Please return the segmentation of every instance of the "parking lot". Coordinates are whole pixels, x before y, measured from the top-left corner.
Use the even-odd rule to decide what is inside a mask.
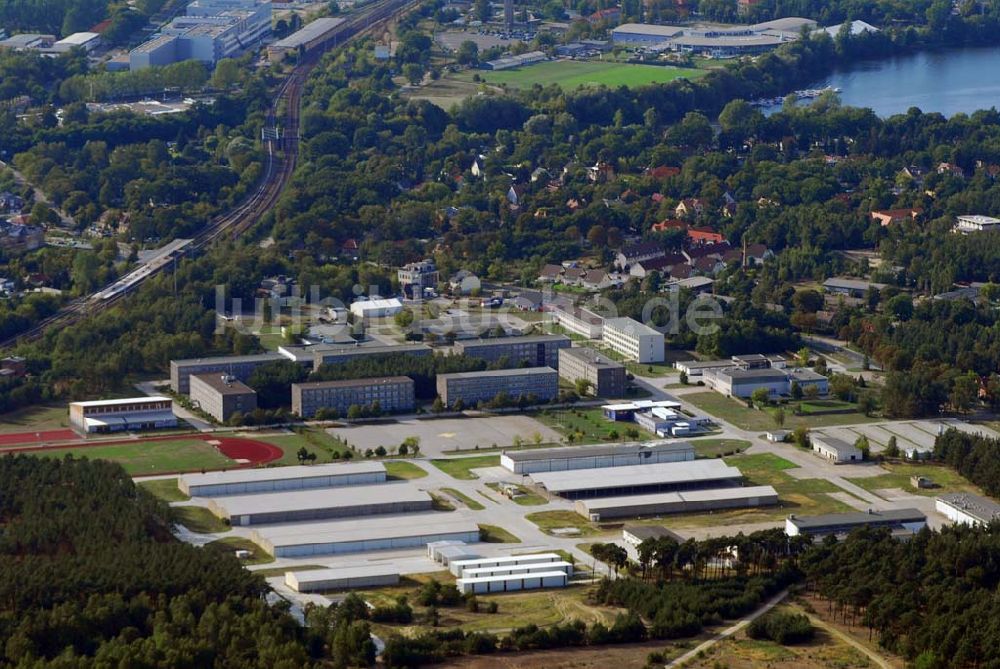
[[[415,419],[384,423],[360,425],[328,429],[329,433],[348,442],[352,446],[362,451],[380,446],[390,449],[396,448],[408,437],[419,437],[421,454],[433,457],[459,450],[473,450],[512,446],[516,436],[529,443],[533,442],[537,432],[543,442],[558,442],[560,437],[556,432],[530,417],[521,415],[489,416],[473,418]]]

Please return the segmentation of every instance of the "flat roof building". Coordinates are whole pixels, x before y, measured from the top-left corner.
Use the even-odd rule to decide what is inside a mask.
[[[83,49],[87,52],[93,51],[101,42],[101,35],[94,32],[76,32],[56,42],[52,45],[52,49],[59,52],[66,51],[79,47]]]
[[[179,425],[172,408],[172,401],[169,397],[153,396],[132,398],[75,402],[69,403],[69,419],[71,427],[78,432],[85,434],[121,431],[142,431],[155,429],[174,428]]]
[[[977,232],[993,231],[1000,229],[1000,219],[994,217],[982,215],[961,215],[956,217],[956,222],[953,228],[955,232],[965,234]]]
[[[578,347],[576,348],[563,348],[558,353],[558,368],[560,377],[574,383],[580,379],[588,381],[595,396],[613,398],[625,396],[627,384],[626,371],[624,366],[589,348]]]
[[[885,288],[887,284],[873,282],[866,280],[853,279],[841,277],[833,277],[823,281],[823,287],[826,292],[845,295],[856,298],[860,298],[864,297],[865,293],[872,289],[881,290]]]
[[[501,454],[501,465],[513,473],[525,475],[546,472],[656,464],[668,462],[691,461],[695,459],[694,446],[688,442],[663,442],[628,443],[619,445],[603,445],[506,451]]]
[[[431,511],[433,501],[428,493],[406,483],[385,483],[376,485],[343,487],[215,497],[211,498],[207,506],[213,514],[235,526],[306,522],[329,519]]]
[[[194,374],[219,373],[224,373],[245,383],[257,368],[268,363],[284,360],[285,357],[277,353],[265,353],[256,355],[234,356],[223,356],[177,360],[170,360],[171,387],[174,392],[185,395],[190,393],[190,376]]]
[[[861,462],[863,458],[862,452],[855,446],[840,439],[821,434],[811,434],[810,439],[813,452],[819,456],[836,464],[855,462]]]
[[[326,364],[343,364],[359,358],[380,357],[395,355],[420,356],[428,356],[433,354],[433,349],[425,344],[405,344],[403,345],[356,346],[332,346],[324,345],[313,350],[313,363],[314,369]]]
[[[362,319],[374,319],[392,316],[402,311],[403,307],[402,302],[397,298],[375,298],[371,299],[354,301],[350,306],[351,313],[356,317]]]
[[[301,47],[305,52],[310,51],[325,40],[330,38],[347,20],[342,18],[322,17],[312,21],[294,33],[273,43],[268,46],[268,56],[271,63],[280,60],[289,53],[298,53]]]
[[[295,466],[236,470],[195,474],[184,474],[178,478],[178,488],[191,497],[209,497],[303,490],[317,488],[332,488],[341,486],[371,484],[385,482],[387,477],[385,467],[381,462],[355,462],[302,466]]]
[[[479,541],[480,533],[478,524],[454,512],[432,512],[313,523],[300,523],[258,528],[251,533],[251,539],[273,557],[301,557],[362,552],[381,550],[424,547],[432,541],[453,540],[475,543]]]
[[[234,377],[221,373],[193,374],[189,379],[190,398],[193,404],[220,422],[226,422],[235,413],[245,414],[254,411],[257,407],[257,392]]]
[[[926,526],[926,515],[916,508],[904,508],[878,511],[839,513],[805,517],[790,516],[786,519],[785,532],[787,536],[809,535],[818,538],[828,535],[845,535],[860,527],[872,527],[876,528],[887,527],[894,531],[911,534],[915,533]]]
[[[948,493],[940,496],[936,499],[935,506],[937,511],[956,523],[968,525],[989,525],[1000,520],[1000,504],[993,500],[982,496],[969,493]]]
[[[503,394],[513,401],[520,397],[531,398],[537,403],[550,401],[558,395],[558,372],[550,367],[533,367],[516,369],[445,374],[439,374],[436,381],[438,394],[445,406],[452,407],[459,399],[467,407],[472,407],[481,402],[488,402]]]
[[[746,508],[778,504],[778,494],[772,486],[748,486],[660,493],[591,499],[580,499],[574,504],[577,513],[596,522],[612,519],[646,517],[680,513],[695,513],[734,508]]]
[[[630,318],[613,318],[604,320],[602,336],[603,342],[615,351],[629,359],[641,363],[648,363],[663,362],[665,358],[665,346],[663,333]]]
[[[742,472],[718,459],[699,460],[581,470],[536,473],[531,476],[533,481],[551,493],[570,499],[639,495],[658,492],[672,492],[740,486],[742,479]]]
[[[475,558],[466,560],[456,560],[451,562],[449,569],[452,574],[459,577],[463,576],[466,569],[478,569],[490,567],[494,568],[531,565],[552,564],[562,562],[564,558],[558,553],[533,553],[535,554],[511,555]]]
[[[291,571],[285,571],[285,584],[293,590],[300,593],[317,592],[363,588],[393,586],[399,584],[399,569],[388,565],[363,565],[358,566],[323,569]]]
[[[303,418],[311,418],[323,409],[335,411],[342,416],[346,416],[352,406],[372,408],[377,402],[382,412],[391,413],[411,411],[415,408],[415,384],[411,378],[404,376],[298,383],[291,385],[291,398],[292,412]]]
[[[590,339],[601,339],[604,321],[603,317],[585,308],[561,305],[555,305],[550,312],[553,318],[559,326],[571,332]]]
[[[461,578],[457,579],[455,585],[464,594],[482,594],[496,592],[508,592],[553,587],[565,587],[568,583],[568,575],[563,571],[546,571],[522,574]]]
[[[453,346],[455,353],[484,360],[492,363],[506,359],[511,367],[526,364],[532,367],[558,367],[559,351],[568,349],[572,343],[569,337],[562,335],[533,335],[535,336],[507,337],[456,342]]]

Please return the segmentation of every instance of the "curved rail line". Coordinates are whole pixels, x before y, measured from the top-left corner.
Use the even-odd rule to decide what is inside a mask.
[[[105,310],[121,301],[148,279],[170,266],[187,253],[202,249],[222,239],[234,239],[251,227],[268,211],[274,207],[294,173],[299,151],[299,124],[302,91],[309,74],[316,66],[327,49],[344,44],[414,6],[418,0],[376,0],[348,19],[322,41],[310,47],[300,62],[280,85],[266,120],[267,127],[276,127],[280,105],[284,103],[285,111],[282,121],[282,137],[279,141],[266,140],[267,156],[264,172],[254,190],[232,209],[215,217],[192,239],[176,240],[165,246],[156,255],[113,282],[86,296],[76,298],[64,305],[60,310],[26,330],[0,342],[0,350],[38,339],[55,326],[65,327],[91,315]]]

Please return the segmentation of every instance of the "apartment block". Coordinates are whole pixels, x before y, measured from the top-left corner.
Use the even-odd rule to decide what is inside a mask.
[[[615,351],[629,359],[642,363],[650,363],[663,362],[665,358],[665,348],[663,334],[652,328],[630,318],[622,318],[605,319],[602,336],[603,342]]]
[[[226,422],[234,413],[238,412],[243,414],[254,411],[257,407],[257,394],[253,389],[234,377],[225,374],[210,373],[190,376],[190,397],[193,404],[220,422]]]
[[[624,366],[591,349],[584,347],[560,349],[558,353],[558,368],[559,376],[573,384],[581,378],[589,382],[595,396],[613,398],[624,397],[626,389],[626,370]]]
[[[279,353],[267,353],[262,354],[239,356],[226,356],[178,360],[172,360],[170,364],[171,376],[171,387],[174,392],[181,394],[190,394],[190,376],[198,374],[223,373],[245,383],[254,371],[262,365],[287,359]]]
[[[569,337],[562,335],[540,335],[536,336],[510,337],[491,339],[482,339],[455,343],[454,348],[455,353],[481,359],[491,363],[506,359],[512,365],[526,364],[533,366],[557,368],[559,361],[559,351],[570,348],[571,342]]]
[[[413,380],[405,376],[388,377],[319,382],[296,383],[291,386],[291,397],[292,412],[304,418],[310,418],[322,409],[334,409],[344,416],[352,405],[369,407],[378,402],[382,411],[391,413],[395,412],[412,411],[415,405],[415,388]]]
[[[459,398],[465,406],[474,406],[478,403],[493,400],[500,392],[505,393],[512,399],[530,395],[534,396],[540,401],[548,401],[558,396],[558,372],[548,366],[529,368],[444,374],[437,375],[437,393],[446,406],[453,406]]]

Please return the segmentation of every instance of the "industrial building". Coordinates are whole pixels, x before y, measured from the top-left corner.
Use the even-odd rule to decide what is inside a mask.
[[[805,517],[790,516],[786,519],[785,532],[787,536],[809,535],[818,539],[828,535],[845,535],[860,527],[889,528],[895,534],[902,536],[912,535],[926,526],[926,515],[916,508],[906,508],[877,511],[839,513]]]
[[[522,397],[532,397],[538,402],[548,401],[558,396],[558,372],[550,367],[534,367],[529,368],[444,374],[438,374],[436,382],[438,395],[446,406],[451,407],[459,400],[467,407],[475,406],[480,402],[489,402],[502,393],[512,400]]]
[[[514,56],[508,56],[486,62],[482,64],[483,69],[496,71],[515,68],[549,60],[544,52],[540,51],[533,51]]]
[[[801,27],[815,28],[816,23],[808,19],[789,17],[774,21],[746,26],[717,26],[697,25],[685,27],[631,23],[620,25],[612,30],[612,40],[615,44],[644,48],[656,51],[669,50],[710,55],[719,58],[725,58],[763,53],[772,50],[785,43],[799,39]]]
[[[479,529],[477,524],[456,513],[432,512],[367,518],[359,520],[346,520],[282,525],[261,527],[251,533],[251,539],[273,557],[301,557],[350,553],[380,550],[422,547],[433,541],[453,540],[475,543],[479,541]]]
[[[988,525],[1000,519],[1000,504],[992,500],[982,496],[969,493],[948,493],[940,496],[936,499],[935,507],[937,511],[957,524],[974,525]]]
[[[668,400],[635,400],[637,401],[623,402],[605,405],[601,407],[604,416],[610,420],[618,422],[627,421],[632,421],[637,413],[644,412],[648,412],[660,408],[676,410],[682,406],[680,402]]]
[[[558,369],[560,377],[574,383],[581,379],[588,382],[596,396],[612,398],[625,396],[627,385],[626,370],[624,366],[589,348],[578,347],[576,348],[563,348],[558,351]]]
[[[178,421],[172,410],[172,401],[169,397],[154,396],[148,397],[73,402],[69,404],[69,421],[72,428],[81,433],[105,433],[117,431],[140,431],[178,427]]]
[[[226,422],[235,412],[246,413],[254,411],[257,407],[257,392],[234,377],[225,374],[208,373],[193,375],[189,378],[190,398],[194,405],[220,422]]]
[[[772,486],[748,486],[744,487],[730,487],[614,497],[605,497],[594,499],[580,499],[575,504],[576,511],[582,516],[596,522],[619,518],[632,518],[681,513],[705,512],[733,508],[747,508],[778,504],[778,494]]]
[[[268,46],[268,57],[271,62],[281,61],[288,54],[298,55],[300,50],[308,53],[325,40],[330,38],[335,31],[347,21],[342,18],[322,17],[312,21],[299,30],[286,37],[276,41]]]
[[[159,33],[129,52],[129,66],[132,71],[193,59],[212,66],[222,59],[236,56],[263,41],[271,32],[271,0],[195,0],[187,6],[185,15],[176,17],[160,28]]]
[[[712,420],[705,416],[689,416],[676,409],[664,407],[654,407],[648,411],[635,413],[633,417],[635,423],[644,429],[660,437],[677,437],[686,436],[704,431],[710,427]]]
[[[589,498],[712,489],[739,486],[742,480],[740,471],[718,459],[699,460],[569,471],[536,473],[531,476],[534,483],[543,487],[549,492],[572,500]]]
[[[449,566],[449,572],[458,577],[463,576],[466,569],[492,568],[546,564],[552,564],[561,562],[565,559],[558,553],[538,553],[532,554],[487,557],[464,560],[455,560]]]
[[[373,299],[360,300],[353,302],[350,306],[350,311],[356,318],[363,319],[374,319],[390,317],[401,312],[403,308],[402,302],[397,298],[371,298]]]
[[[8,49],[16,51],[35,50],[44,50],[52,47],[56,41],[56,36],[47,34],[21,33],[7,38],[0,41],[0,49]]]
[[[631,559],[638,560],[638,546],[647,540],[666,539],[672,540],[680,544],[685,542],[684,538],[665,527],[656,525],[649,525],[627,524],[622,527],[622,541]]]
[[[393,586],[399,583],[399,570],[389,566],[379,565],[365,565],[361,566],[309,570],[291,571],[285,572],[285,584],[293,590],[300,593],[317,592],[363,588]]]
[[[558,367],[560,351],[568,349],[571,345],[571,339],[564,335],[537,335],[535,336],[507,337],[456,342],[453,348],[456,354],[477,358],[492,363],[506,360],[509,366],[527,365],[533,367]]]
[[[192,497],[209,497],[303,490],[382,483],[387,479],[385,467],[381,462],[346,463],[235,470],[181,475],[178,480],[179,490]]]
[[[377,403],[382,412],[390,413],[412,411],[415,405],[415,385],[411,378],[404,376],[299,383],[291,384],[291,407],[293,413],[303,418],[311,418],[324,409],[337,411],[341,415],[346,415],[352,406],[371,407]]]
[[[641,363],[652,363],[663,362],[665,358],[665,350],[664,337],[662,333],[633,319],[619,318],[606,319],[603,326],[602,341],[613,350],[631,360]]]
[[[405,355],[409,357],[420,356],[428,356],[433,354],[433,349],[425,344],[405,344],[396,346],[390,345],[368,346],[332,346],[324,345],[315,347],[312,351],[312,360],[314,368],[326,365],[344,364],[359,358],[382,357],[392,355]]]
[[[462,577],[467,579],[491,576],[500,576],[524,574],[541,571],[551,571],[556,570],[565,572],[568,576],[572,576],[574,564],[564,561],[535,564],[526,564],[507,566],[494,566],[471,568],[465,568],[462,572]]]
[[[821,434],[811,434],[810,439],[813,452],[819,456],[836,464],[855,462],[861,462],[863,458],[862,452],[855,446],[840,439]]]
[[[74,48],[80,48],[89,53],[101,45],[101,34],[93,32],[77,32],[55,42],[52,46],[52,50],[58,52],[67,52]]]
[[[827,377],[808,369],[795,368],[756,367],[746,368],[727,366],[727,367],[703,369],[702,373],[706,384],[718,392],[731,397],[748,398],[759,388],[767,389],[770,398],[791,395],[795,386],[804,392],[809,388],[815,388],[818,395],[827,395],[829,391],[829,383]]]
[[[482,594],[496,592],[507,592],[554,587],[565,587],[568,583],[568,575],[563,571],[542,571],[521,574],[462,578],[457,579],[455,585],[464,594]]]
[[[256,368],[269,363],[284,360],[285,357],[277,353],[264,353],[255,355],[235,356],[225,356],[191,359],[171,360],[170,367],[171,388],[174,392],[185,395],[190,393],[190,376],[194,374],[223,373],[245,383]]]
[[[501,466],[516,474],[524,475],[546,472],[642,465],[695,460],[694,446],[688,442],[648,442],[616,445],[604,445],[506,451],[501,454]]]
[[[477,559],[480,555],[472,551],[466,543],[462,541],[435,541],[427,544],[427,554],[429,558],[447,567],[451,561]]]
[[[328,519],[432,511],[433,501],[429,494],[405,483],[386,483],[378,485],[341,487],[329,489],[315,489],[244,495],[212,497],[206,506],[213,514],[235,526],[306,522]]]

